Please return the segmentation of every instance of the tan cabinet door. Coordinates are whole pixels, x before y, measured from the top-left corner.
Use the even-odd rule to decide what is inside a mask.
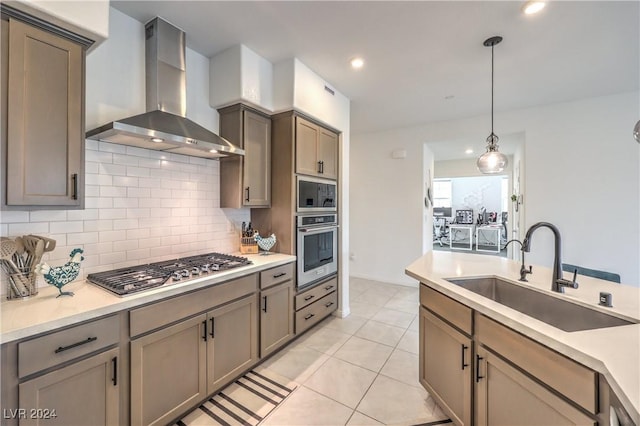
[[[293,301],[294,295],[293,282],[290,280],[261,292],[260,331],[260,354],[263,358],[287,342],[293,335]]]
[[[203,314],[142,337],[131,342],[131,425],[164,425],[183,413],[206,397],[206,316]]]
[[[118,368],[119,349],[115,348],[20,384],[19,389],[20,407],[26,411],[19,415],[21,425],[59,425],[63,426],[80,425],[114,425],[119,423],[119,391]]]
[[[9,39],[7,153],[7,205],[20,205],[80,206],[82,197],[84,161],[84,52],[81,46],[71,41],[10,18],[9,29]]]
[[[477,425],[504,426],[531,425],[595,425],[595,421],[539,384],[517,370],[483,347],[478,347],[476,363],[477,370],[476,396],[477,400],[476,407]]]
[[[320,128],[318,144],[318,156],[320,163],[320,176],[330,179],[337,179],[338,175],[338,135],[335,133],[326,129]]]
[[[295,117],[295,124],[296,132],[295,136],[296,158],[296,173],[316,176],[320,175],[320,167],[317,150],[320,128],[316,125],[300,117]]]
[[[207,313],[208,340],[207,357],[207,393],[211,394],[252,366],[258,359],[258,319],[257,294],[252,295]]]
[[[255,207],[259,206],[264,207],[270,205],[271,180],[270,166],[271,162],[271,119],[246,110],[242,114],[244,114],[243,127],[245,156],[244,157],[244,173],[243,178],[244,182],[243,205],[248,206]]]
[[[457,425],[470,425],[472,421],[472,352],[471,339],[447,324],[423,307],[420,307],[420,357],[419,372],[420,380],[430,394],[437,400],[439,405],[450,415]]]

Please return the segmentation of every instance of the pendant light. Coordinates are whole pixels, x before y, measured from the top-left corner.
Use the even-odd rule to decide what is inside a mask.
[[[491,105],[491,133],[486,140],[487,142],[486,153],[479,157],[477,161],[477,166],[480,172],[484,174],[493,174],[502,172],[506,167],[508,163],[508,160],[506,156],[498,151],[498,147],[497,143],[499,139],[497,135],[494,133],[493,126],[494,118],[493,114],[494,88],[494,59],[493,51],[494,46],[501,42],[503,38],[499,36],[493,36],[483,42],[484,46],[491,47]]]

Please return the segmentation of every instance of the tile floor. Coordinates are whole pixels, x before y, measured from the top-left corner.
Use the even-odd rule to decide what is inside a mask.
[[[418,382],[418,289],[355,278],[351,278],[350,285],[351,315],[345,318],[330,317],[289,345],[279,353],[259,366],[256,371],[266,370],[289,379],[298,384],[298,388],[263,421],[261,425],[412,425],[444,421],[447,417]]]

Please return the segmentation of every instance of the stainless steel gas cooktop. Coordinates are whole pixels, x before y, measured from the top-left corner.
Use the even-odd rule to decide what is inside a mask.
[[[124,296],[164,285],[169,279],[174,282],[197,278],[204,275],[210,275],[216,272],[252,264],[250,260],[244,257],[215,253],[208,254],[199,255],[148,264],[122,268],[88,275],[87,280],[120,296]]]

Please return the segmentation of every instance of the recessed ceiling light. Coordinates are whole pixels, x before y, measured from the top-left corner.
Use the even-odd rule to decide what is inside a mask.
[[[473,152],[473,149],[469,149],[471,148],[465,150],[465,154],[473,154],[474,150]]]
[[[208,151],[211,153],[216,153],[219,151],[215,149],[212,149]]]
[[[157,143],[163,142],[164,140],[164,139],[156,137],[151,138],[151,141]]]
[[[450,100],[455,98],[455,95],[448,95],[443,98],[446,100]]]
[[[352,68],[357,69],[358,69],[362,68],[364,64],[364,60],[361,58],[358,57],[354,58],[350,61]]]
[[[528,15],[535,14],[539,12],[545,7],[545,3],[544,1],[536,0],[528,0],[523,7],[523,12]]]

